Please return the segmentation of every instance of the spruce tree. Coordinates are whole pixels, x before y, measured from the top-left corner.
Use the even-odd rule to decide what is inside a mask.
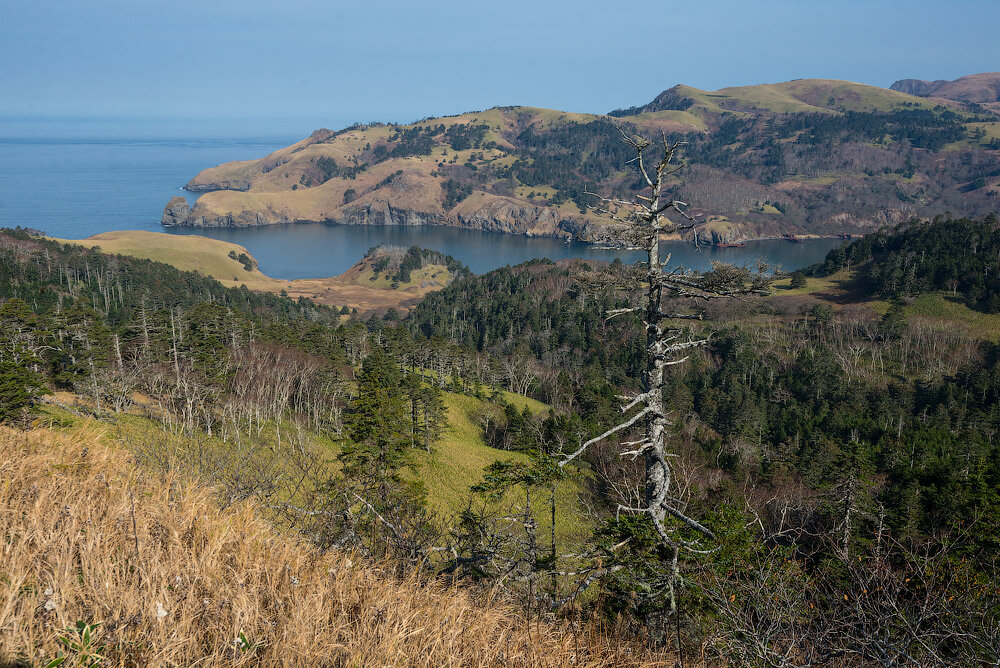
[[[399,470],[403,467],[406,450],[411,442],[412,427],[399,369],[384,352],[378,350],[365,359],[358,377],[358,391],[348,407],[347,423],[350,442],[346,444],[340,457],[347,479],[372,480],[379,487],[399,482]]]
[[[0,361],[0,423],[6,424],[11,423],[16,424],[25,422],[35,410],[39,396],[48,393],[42,382],[42,377],[10,359]]]

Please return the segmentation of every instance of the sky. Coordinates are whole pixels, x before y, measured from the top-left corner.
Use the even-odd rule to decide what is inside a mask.
[[[597,113],[644,103],[678,82],[706,89],[808,78],[836,78],[889,87],[897,78],[951,79],[971,73],[1000,70],[1000,0],[632,0],[628,2],[495,0],[487,3],[453,0],[340,2],[336,0],[40,0],[4,0],[0,28],[0,136],[26,134],[59,136],[78,132],[212,136],[301,136],[316,128],[379,120],[401,122],[504,105],[525,105]]]

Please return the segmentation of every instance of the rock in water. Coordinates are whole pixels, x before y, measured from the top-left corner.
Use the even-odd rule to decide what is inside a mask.
[[[190,207],[186,199],[181,196],[173,196],[164,209],[161,219],[162,226],[177,226],[182,225],[187,221],[190,211]]]

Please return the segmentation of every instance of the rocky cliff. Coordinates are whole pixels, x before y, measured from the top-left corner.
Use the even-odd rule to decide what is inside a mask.
[[[897,81],[892,85],[890,89],[921,97],[936,97],[968,103],[987,104],[1000,102],[1000,72],[993,72],[971,75],[950,81],[946,80],[927,81],[915,79],[905,79]]]
[[[594,243],[610,241],[613,231],[619,229],[617,225],[597,225],[581,216],[567,216],[550,207],[531,205],[505,198],[489,198],[478,207],[463,207],[461,212],[446,212],[424,211],[397,205],[386,200],[374,200],[343,206],[337,213],[318,219],[297,216],[270,208],[222,213],[214,213],[209,207],[199,204],[189,209],[187,201],[180,197],[174,197],[165,207],[161,221],[164,226],[187,226],[199,228],[226,227],[240,228],[299,222],[320,222],[353,225],[394,226],[426,226],[441,225],[528,236],[554,237]]]
[[[186,199],[180,196],[176,196],[171,198],[165,207],[161,219],[161,224],[166,227],[187,225],[190,213],[190,208]]]
[[[889,89],[905,93],[911,95],[924,97],[930,95],[937,89],[949,81],[943,80],[929,81],[914,79],[905,79],[894,82]]]

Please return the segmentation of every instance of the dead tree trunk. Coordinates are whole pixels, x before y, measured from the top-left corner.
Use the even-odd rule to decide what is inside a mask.
[[[658,534],[672,552],[671,605],[675,606],[674,586],[679,577],[678,558],[681,550],[703,551],[696,540],[686,540],[679,531],[686,527],[705,537],[714,538],[712,531],[687,514],[683,500],[675,489],[668,445],[670,420],[662,398],[667,368],[684,362],[691,349],[708,344],[709,338],[696,336],[681,325],[683,321],[703,319],[700,312],[663,312],[664,296],[701,300],[765,292],[767,287],[766,267],[759,266],[756,271],[722,265],[716,265],[710,273],[698,274],[668,269],[669,256],[661,261],[659,244],[661,236],[695,227],[698,222],[685,212],[686,203],[668,198],[663,191],[665,180],[679,169],[672,163],[681,144],[662,141],[662,154],[652,170],[647,169],[646,154],[651,142],[622,131],[623,140],[636,152],[635,164],[648,191],[633,202],[591,194],[600,200],[597,210],[623,224],[619,237],[622,247],[633,250],[644,250],[647,255],[643,305],[609,311],[608,318],[632,312],[641,313],[646,336],[646,361],[640,395],[621,398],[627,402],[621,409],[625,414],[638,409],[631,417],[583,444],[559,463],[561,467],[576,459],[591,445],[641,424],[645,427],[640,438],[623,444],[621,456],[643,457],[645,465],[645,493],[642,507],[619,505],[618,512],[644,514],[650,518]],[[668,211],[679,216],[686,222],[676,223],[667,216]]]

